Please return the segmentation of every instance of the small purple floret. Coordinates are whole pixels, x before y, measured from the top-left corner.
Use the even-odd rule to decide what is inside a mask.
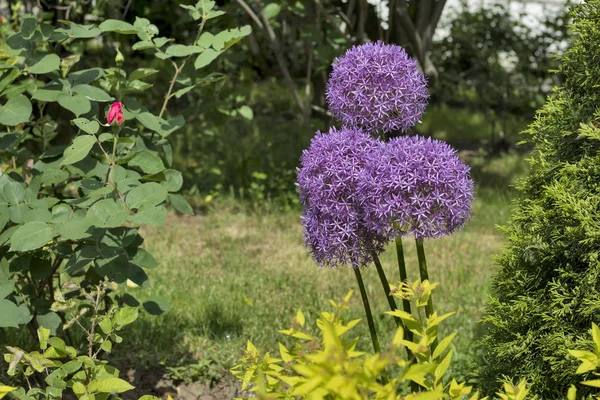
[[[364,212],[358,190],[360,180],[363,175],[367,157],[383,144],[357,129],[345,128],[338,130],[332,128],[328,134],[318,132],[311,142],[309,149],[304,151],[301,160],[301,165],[298,171],[298,186],[300,199],[304,206],[304,210],[301,219],[304,229],[305,242],[316,262],[321,266],[334,266],[349,265],[356,268],[373,262],[372,253],[382,253],[387,239],[366,227],[364,223]]]
[[[426,81],[423,75],[418,70],[416,61],[410,58],[402,47],[376,42],[352,47],[342,57],[335,59],[327,87],[327,98],[330,112],[345,125],[360,128],[371,134],[396,130],[406,131],[419,122],[427,104],[428,97]]]
[[[366,226],[384,236],[404,235],[411,232],[416,238],[435,238],[450,234],[463,226],[470,217],[471,205],[474,195],[474,184],[469,175],[469,167],[460,161],[454,149],[444,142],[417,136],[394,138],[371,154],[360,184],[360,191],[365,202]]]

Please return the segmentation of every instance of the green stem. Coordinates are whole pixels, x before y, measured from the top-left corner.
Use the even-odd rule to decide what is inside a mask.
[[[401,282],[406,283],[408,282],[408,278],[403,248],[402,240],[401,236],[398,236],[395,241],[396,251],[400,278]],[[409,299],[402,299],[403,310],[411,315],[411,305]],[[410,330],[405,331],[407,341],[413,341],[413,334]]]
[[[384,291],[391,311],[394,311],[398,309],[394,299],[391,294],[391,290],[384,270],[380,261],[377,254],[373,253],[372,256]],[[403,326],[401,319],[397,317],[394,317],[397,327]]]
[[[380,348],[376,333],[375,326],[368,299],[361,273],[359,268],[353,268],[354,270],[363,303],[371,337],[374,350],[376,353],[380,353]]]
[[[376,331],[373,317],[371,311],[366,291],[359,267],[358,268],[353,268],[359,288],[365,311],[366,315],[373,346],[375,353],[381,353]],[[384,373],[381,378],[383,384],[387,384],[388,380]]]
[[[381,281],[382,286],[389,304],[391,312],[397,310],[398,308],[394,299],[391,293],[391,291],[385,272],[379,259],[377,255],[373,252],[372,256],[378,273]],[[398,317],[393,317],[397,327],[402,327],[405,335],[411,341],[413,336],[411,331],[403,324],[402,320]],[[408,358],[410,359],[412,357],[412,353],[410,349],[406,348]]]
[[[429,280],[428,274],[427,265],[423,243],[423,239],[416,239],[416,243],[417,253],[419,265],[419,269],[421,281]],[[433,314],[433,306],[432,297],[431,295],[425,308],[427,319]]]

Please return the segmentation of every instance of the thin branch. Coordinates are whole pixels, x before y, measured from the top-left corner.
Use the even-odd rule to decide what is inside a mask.
[[[436,0],[420,0],[416,8],[416,28],[421,36],[426,27],[430,19],[433,4]]]
[[[367,0],[359,0],[359,11],[358,20],[357,35],[359,43],[362,43],[366,41],[366,25],[368,13],[368,4]]]
[[[422,33],[424,45],[425,50],[428,51],[431,46],[433,35],[436,29],[442,14],[444,8],[447,0],[437,0],[436,4],[431,17],[430,22],[424,32]]]
[[[261,30],[264,30],[264,27],[261,21],[256,14],[249,5],[242,0],[237,0],[238,4],[240,4],[240,5],[252,19]]]
[[[310,122],[309,113],[302,100],[291,75],[285,61],[282,48],[276,35],[268,19],[261,12],[259,16],[253,10],[244,0],[236,0],[257,25],[257,26],[263,30],[269,41],[280,70],[284,77],[286,83],[303,115],[308,128],[310,128]]]
[[[394,12],[396,4],[396,0],[390,0],[389,7],[390,13],[389,11],[388,22],[388,28],[386,34],[385,43],[390,43],[391,36],[393,29],[394,17],[395,13]]]

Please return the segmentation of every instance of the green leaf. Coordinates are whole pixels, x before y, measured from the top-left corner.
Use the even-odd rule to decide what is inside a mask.
[[[164,129],[162,128],[168,126],[168,122],[164,119],[160,118],[149,112],[145,111],[138,114],[136,118],[143,126],[151,130],[160,134],[163,136]]]
[[[215,18],[225,14],[225,12],[220,10],[212,10],[207,14],[206,18],[207,20]]]
[[[3,195],[6,200],[11,204],[16,205],[24,201],[25,194],[25,190],[22,185],[16,182],[8,182],[3,188]]]
[[[86,97],[81,95],[77,95],[71,96],[63,92],[58,98],[58,103],[64,108],[70,111],[77,116],[87,113],[91,110],[91,103]]]
[[[46,74],[50,72],[58,70],[60,67],[60,57],[55,54],[45,54],[41,56],[35,57],[31,60],[31,65],[27,67],[27,71],[32,74]]]
[[[113,394],[114,393],[122,393],[134,389],[134,387],[125,381],[119,378],[113,377],[97,381],[92,381],[88,386],[88,390],[93,393],[94,392]]]
[[[281,6],[279,4],[275,3],[269,3],[263,8],[262,12],[265,18],[269,20],[273,19],[274,18],[279,14],[281,10]]]
[[[134,71],[129,75],[128,80],[130,82],[137,80],[143,79],[147,77],[155,74],[160,71],[155,69],[147,68],[139,68]]]
[[[82,85],[77,85],[72,88],[72,91],[76,93],[85,97],[90,100],[100,102],[109,102],[115,99],[103,90],[99,88],[86,84],[80,84]]]
[[[80,129],[86,133],[92,135],[97,133],[100,127],[98,122],[96,121],[91,121],[85,118],[78,118],[71,121],[74,124]],[[93,137],[91,138],[95,140]]]
[[[79,240],[90,236],[91,234],[87,232],[90,227],[90,223],[86,219],[81,217],[73,216],[64,224],[59,226],[58,232],[64,239],[71,240]]]
[[[120,201],[118,202],[112,199],[103,199],[93,204],[88,211],[86,217],[87,221],[92,225],[103,228],[116,227],[120,226],[127,221],[129,215],[129,211]]]
[[[60,90],[43,89],[39,89],[32,94],[32,99],[47,102],[56,102],[61,94],[64,94],[64,92]]]
[[[163,226],[165,224],[167,217],[167,210],[163,207],[158,206],[156,207],[144,207],[138,210],[136,214],[130,216],[128,220],[139,225],[159,226]]]
[[[252,120],[254,115],[253,114],[253,110],[248,106],[244,105],[237,110],[241,116],[245,118],[248,120]]]
[[[221,32],[214,37],[212,46],[216,50],[220,52],[225,51],[239,41],[252,32],[250,25],[246,25],[240,28],[236,28]]]
[[[17,328],[21,319],[21,312],[15,304],[8,300],[0,299],[0,314],[3,318],[0,318],[0,327],[13,327]]]
[[[73,392],[77,395],[78,398],[82,398],[86,391],[86,387],[80,382],[74,382],[72,388]]]
[[[41,315],[36,316],[36,321],[39,326],[43,327],[50,330],[52,336],[56,336],[59,331],[62,324],[62,321],[58,314],[54,312],[48,312],[48,313]]]
[[[168,194],[166,188],[158,183],[152,182],[150,183],[145,183],[131,190],[128,194],[126,200],[127,206],[132,209],[138,209],[144,207],[152,207],[157,205],[166,200]]]
[[[8,281],[0,281],[0,299],[4,299],[5,298],[10,294],[11,294],[14,288],[14,281],[10,280]]]
[[[451,349],[446,356],[439,364],[436,368],[434,372],[434,375],[436,379],[436,382],[440,381],[446,372],[450,365],[451,360],[452,358],[453,352]]]
[[[32,106],[30,101],[25,95],[20,94],[10,98],[4,106],[0,106],[0,125],[13,126],[23,123],[28,122],[32,112]]]
[[[110,340],[106,339],[100,346],[102,350],[108,353],[111,353],[112,351],[112,343]]]
[[[95,27],[87,27],[82,25],[74,24],[74,23],[70,25],[69,35],[74,38],[83,38],[81,39],[90,38],[94,38],[100,35],[103,32],[99,28]]]
[[[151,41],[147,41],[143,40],[145,41],[136,42],[132,47],[133,50],[135,51],[139,50],[143,50],[147,49],[156,48],[156,45]]]
[[[113,322],[117,327],[117,331],[121,328],[134,322],[138,317],[139,313],[138,308],[130,307],[121,307],[117,312],[113,318]]]
[[[178,211],[184,214],[189,215],[194,215],[194,212],[192,208],[189,204],[185,199],[184,197],[178,194],[170,194],[168,198],[172,206]]]
[[[171,38],[161,37],[157,37],[159,38],[154,38],[153,41],[158,48],[159,46],[159,48],[165,45],[166,43],[174,41],[175,40]]]
[[[164,173],[166,181],[160,183],[170,192],[176,192],[180,190],[183,184],[183,180],[182,173],[179,171],[171,169],[166,169]]]
[[[189,55],[202,52],[204,48],[197,46],[190,46],[175,44],[167,48],[166,53],[171,56],[178,57],[185,57]]]
[[[46,209],[42,208],[38,208],[30,211],[26,213],[23,217],[23,221],[26,223],[38,221],[45,222],[49,222],[52,218],[52,214]]]
[[[91,149],[96,142],[95,136],[90,135],[85,135],[76,137],[72,144],[65,150],[64,154],[64,158],[61,163],[61,165],[69,165],[77,162],[81,160],[86,157],[89,153]]]
[[[102,32],[116,32],[122,34],[137,34],[138,30],[132,25],[126,22],[112,19],[108,19],[101,23],[99,27]]]
[[[111,317],[110,319],[108,315],[101,320],[98,324],[104,334],[107,335],[111,333],[113,329],[113,324],[112,326]]]
[[[149,252],[142,248],[138,248],[136,253],[131,260],[134,264],[147,269],[154,269],[159,265],[155,258]]]
[[[174,95],[176,98],[180,98],[182,96],[195,88],[195,85],[191,85],[178,90],[174,93]]]
[[[18,204],[20,205],[15,205],[10,207],[9,210],[9,219],[14,223],[18,224],[22,224],[24,220],[25,215],[30,211],[30,208],[25,204]]]
[[[24,224],[17,229],[10,238],[11,251],[27,251],[39,248],[47,244],[53,237],[53,230],[51,226],[44,222],[39,221],[35,221]]]
[[[82,70],[68,74],[68,80],[71,84],[73,86],[85,84],[88,84],[95,81],[101,77],[105,74],[104,70],[100,68],[89,68],[91,69]]]
[[[136,155],[134,158],[129,161],[128,165],[131,167],[136,167],[141,169],[145,174],[152,175],[158,173],[164,170],[165,168],[163,163],[159,156],[147,150],[144,150]]]
[[[222,52],[220,51],[216,51],[212,49],[207,49],[199,55],[196,59],[194,66],[196,70],[204,67],[208,65],[218,57]]]
[[[29,39],[33,36],[34,33],[37,26],[37,21],[35,16],[29,15],[30,16],[25,16],[21,25],[21,34],[24,38]]]
[[[210,47],[212,44],[215,36],[211,33],[207,32],[202,33],[202,34],[197,42],[197,45],[201,47],[206,49]]]
[[[171,304],[165,299],[161,297],[156,296],[149,299],[143,303],[143,307],[149,314],[157,316],[164,314],[169,312],[171,308]]]

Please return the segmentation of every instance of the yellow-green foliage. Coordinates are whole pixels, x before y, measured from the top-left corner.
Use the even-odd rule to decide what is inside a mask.
[[[398,309],[387,314],[401,318],[406,328],[414,333],[414,341],[406,341],[403,327],[398,328],[391,342],[381,354],[370,354],[356,350],[357,338],[349,339],[349,331],[359,323],[358,319],[347,321],[345,317],[352,291],[339,303],[330,301],[334,311],[321,313],[316,322],[318,334],[314,335],[309,332],[304,314],[298,310],[291,328],[279,331],[298,340],[291,350],[279,343],[279,357],[274,357],[268,352],[262,352],[249,341],[240,363],[232,369],[232,373],[242,381],[242,389],[252,392],[260,399],[337,399],[341,400],[370,399],[435,400],[439,399],[462,400],[479,400],[479,395],[474,388],[449,377],[447,373],[452,357],[451,343],[456,334],[449,335],[436,343],[439,324],[453,313],[440,316],[434,314],[426,320],[423,311],[436,284],[418,281],[412,284],[402,284],[392,289],[394,296],[411,301],[417,308],[416,317]],[[600,368],[600,327],[592,324],[592,337],[595,344],[594,351],[574,350],[568,352],[581,362],[576,374],[587,374]],[[531,394],[528,382],[524,378],[516,385],[504,378],[502,391],[496,393],[498,400],[546,400]],[[578,397],[576,387],[572,385],[563,397],[568,400],[600,398],[596,397]],[[589,387],[600,388],[600,379],[591,379],[579,383]]]
[[[250,341],[239,365],[232,369],[233,374],[242,380],[243,390],[254,392],[261,399],[383,399],[463,399],[477,400],[480,396],[469,386],[446,377],[453,351],[449,349],[455,333],[438,341],[438,326],[453,313],[438,316],[436,312],[427,319],[424,315],[424,309],[432,291],[437,285],[425,281],[412,284],[402,284],[392,289],[394,296],[410,300],[417,308],[416,316],[400,310],[387,313],[401,319],[405,327],[414,333],[413,341],[405,340],[405,329],[399,327],[390,343],[380,355],[356,351],[357,339],[352,337],[350,332],[361,320],[346,321],[345,315],[352,291],[339,303],[331,301],[333,311],[321,313],[316,322],[318,335],[312,335],[307,328],[304,313],[298,310],[292,328],[279,331],[298,340],[290,350],[279,343],[279,357],[274,357],[268,352],[262,353]],[[527,394],[526,382],[522,381],[517,387],[507,383],[504,393],[498,393],[501,398],[507,400],[522,400]]]
[[[492,393],[499,388],[498,376],[507,376],[528,379],[532,392],[545,399],[561,399],[570,386],[580,381],[575,360],[569,356],[569,350],[591,347],[587,332],[592,323],[600,323],[600,39],[600,0],[588,0],[573,7],[574,23],[572,29],[575,39],[573,46],[561,59],[560,73],[564,76],[564,86],[556,88],[527,131],[528,141],[536,146],[530,162],[531,172],[519,185],[520,196],[514,207],[510,223],[504,230],[507,237],[506,249],[498,259],[500,268],[494,281],[484,320],[485,334],[480,341],[482,356],[478,363],[477,376],[482,393]]]

